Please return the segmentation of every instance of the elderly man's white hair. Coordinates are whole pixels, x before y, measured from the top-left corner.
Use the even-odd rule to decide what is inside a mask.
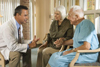
[[[80,6],[74,5],[76,6],[72,6],[71,9],[73,9],[73,12],[78,15],[81,17],[79,18],[83,18],[84,17],[84,13],[82,8]]]
[[[61,6],[56,7],[55,10],[55,11],[59,11],[61,14],[62,20],[64,20],[66,16],[66,11],[65,7],[61,5]]]

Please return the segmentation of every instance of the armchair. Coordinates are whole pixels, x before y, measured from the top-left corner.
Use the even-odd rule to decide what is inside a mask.
[[[63,45],[62,45],[60,50],[59,51],[59,52],[64,51],[65,46]],[[71,47],[73,47],[73,45],[68,45],[66,49],[66,50],[70,48]]]
[[[93,50],[78,50],[74,59],[73,59],[69,65],[69,67],[100,67],[100,48]],[[78,58],[80,53],[94,53],[95,52],[99,52],[98,61],[93,63],[87,63],[79,64],[75,64],[75,62],[76,62]],[[99,42],[100,44],[100,34],[97,34]]]
[[[5,61],[3,56],[0,52],[0,66],[5,67]]]
[[[76,62],[78,58],[80,53],[87,53],[100,52],[100,48],[99,48],[95,50],[78,50],[75,57],[71,62],[69,66],[70,67],[100,67],[100,62],[99,58],[100,60],[100,56],[99,54],[98,61],[94,63],[89,63],[79,64],[75,64],[75,62]]]

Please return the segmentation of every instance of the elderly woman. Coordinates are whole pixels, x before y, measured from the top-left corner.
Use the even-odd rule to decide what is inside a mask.
[[[54,44],[54,40],[55,41],[60,38],[63,38],[63,40],[68,40],[72,38],[73,36],[73,27],[70,23],[68,19],[66,19],[66,10],[64,6],[59,6],[55,8],[54,16],[54,20],[51,25],[50,29],[50,33],[48,35],[47,39],[45,43],[39,47],[38,53],[37,66],[38,67],[46,67],[47,64],[50,57],[53,53],[58,52],[61,47],[62,46],[57,46]]]
[[[71,24],[75,25],[76,27],[73,39],[72,39],[65,41],[62,42],[62,38],[61,38],[58,40],[54,42],[54,44],[59,45],[68,45],[73,44],[73,49],[70,48],[69,50],[66,50],[62,52],[57,52],[53,54],[52,55],[50,58],[49,63],[48,61],[49,65],[48,63],[47,67],[68,67],[69,63],[72,61],[76,54],[76,51],[79,50],[92,50],[97,49],[99,44],[97,36],[94,25],[92,22],[86,19],[84,19],[84,13],[81,7],[79,6],[73,6],[70,10],[68,16],[69,21],[70,19]],[[79,56],[78,61],[77,59],[76,63],[88,63],[95,62],[97,61],[98,53],[81,53]]]

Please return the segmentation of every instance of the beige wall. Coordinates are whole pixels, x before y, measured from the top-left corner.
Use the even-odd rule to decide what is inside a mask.
[[[50,8],[51,10],[50,3],[51,5],[50,1],[52,0],[36,0],[36,36],[40,38],[39,44],[40,42],[41,44],[43,39],[45,35],[45,34],[49,32],[49,29],[51,21],[51,20],[50,16],[51,12]],[[24,30],[23,28],[24,38],[28,40],[28,39],[32,38],[30,36],[30,23],[28,20],[28,23],[24,24],[23,25]],[[33,28],[33,37],[34,35],[34,31],[35,33],[34,28],[34,0],[32,0],[32,6],[33,4],[32,9],[32,13],[33,13],[32,18],[33,22],[32,20]],[[20,0],[20,4],[23,5],[27,6],[29,9],[29,0]],[[29,17],[30,19],[30,16]]]
[[[50,13],[50,0],[36,0],[36,36],[39,37],[40,37],[40,39],[39,43],[42,43],[43,37],[44,39],[45,34],[49,32],[50,22],[51,24],[50,20],[51,21],[50,19],[52,18],[49,17]],[[34,7],[33,8],[34,10]],[[34,17],[33,18],[34,20]],[[33,23],[34,23],[34,22],[33,21]],[[33,28],[34,28],[34,27],[33,26]],[[34,34],[33,33],[33,35],[34,35]]]

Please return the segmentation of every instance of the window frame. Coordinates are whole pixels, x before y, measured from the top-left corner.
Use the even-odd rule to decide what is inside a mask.
[[[98,33],[100,32],[98,28],[100,28],[100,27],[98,27],[98,25],[100,21],[100,18],[99,17],[100,17],[100,7],[99,7],[100,6],[99,3],[100,1],[99,0],[95,0],[95,6],[94,6],[94,10],[87,10],[86,6],[87,0],[79,0],[79,6],[81,6],[83,9],[84,10],[84,15],[90,15],[91,14],[94,15],[94,25],[95,25],[96,32]],[[75,0],[71,0],[72,4],[71,6],[75,5]],[[99,15],[99,16],[98,16]],[[99,19],[98,18],[99,18]]]
[[[0,0],[0,15],[2,15],[2,19],[1,17],[0,20],[1,24],[2,24],[7,21],[11,18],[13,17],[14,10],[16,7],[16,6],[20,5],[20,0]]]

